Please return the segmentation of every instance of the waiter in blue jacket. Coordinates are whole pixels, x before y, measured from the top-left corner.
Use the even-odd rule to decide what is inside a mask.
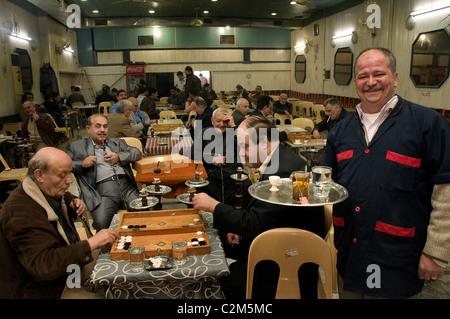
[[[328,137],[325,157],[322,163],[332,167],[334,180],[348,189],[349,198],[340,204],[334,205],[333,218],[335,229],[335,245],[338,250],[339,298],[418,298],[425,280],[436,280],[441,277],[450,258],[450,187],[450,124],[438,113],[430,109],[405,100],[393,92],[397,85],[396,58],[389,50],[382,48],[365,49],[357,58],[355,64],[355,85],[361,101],[353,115],[348,116],[338,123]]]

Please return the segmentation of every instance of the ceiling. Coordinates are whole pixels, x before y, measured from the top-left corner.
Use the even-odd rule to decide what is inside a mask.
[[[80,7],[82,20],[81,27],[103,27],[107,26],[134,27],[140,27],[157,25],[164,27],[212,26],[255,27],[300,28],[316,20],[346,9],[362,2],[355,0],[312,0],[306,1],[298,0],[291,4],[292,0],[162,0],[154,1],[146,0],[28,0],[28,2],[39,8],[41,12],[45,12],[66,25],[67,18],[70,13],[65,13],[67,6],[74,3]],[[93,13],[96,9],[99,13]]]

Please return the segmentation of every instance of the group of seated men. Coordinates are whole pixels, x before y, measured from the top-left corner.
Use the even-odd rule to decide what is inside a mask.
[[[89,117],[86,128],[88,134],[87,138],[70,143],[66,152],[54,148],[51,141],[53,124],[45,114],[37,112],[32,101],[25,102],[23,106],[28,118],[23,125],[21,133],[42,142],[29,164],[28,178],[9,197],[0,214],[0,249],[4,254],[5,270],[0,277],[0,283],[6,288],[0,297],[17,298],[95,298],[100,297],[81,288],[69,288],[65,283],[67,265],[78,264],[86,273],[84,279],[88,279],[100,247],[113,243],[118,236],[117,232],[109,228],[112,218],[121,207],[131,212],[130,202],[139,197],[139,191],[129,164],[142,158],[141,152],[113,134],[123,125],[130,126],[134,122],[136,138],[147,134],[142,131],[153,122],[140,111],[138,98],[127,98],[125,91],[118,91],[115,112],[108,116],[94,114]],[[197,113],[197,118],[189,125],[201,135],[193,135],[194,144],[188,153],[193,160],[200,156],[208,175],[209,185],[193,198],[194,208],[214,211],[214,227],[219,230],[226,252],[238,260],[230,266],[231,275],[220,280],[227,298],[243,298],[245,294],[245,277],[246,258],[251,241],[265,229],[286,226],[308,229],[322,235],[323,231],[323,214],[317,214],[317,208],[306,209],[305,214],[293,214],[287,210],[275,217],[268,213],[276,208],[272,205],[250,198],[244,190],[243,210],[234,209],[235,183],[230,177],[241,164],[243,158],[249,168],[258,168],[259,180],[266,180],[270,174],[288,178],[291,172],[305,167],[306,162],[280,143],[289,132],[278,132],[273,123],[266,118],[273,108],[273,99],[261,94],[257,101],[257,109],[247,117],[250,102],[245,98],[238,98],[235,112],[231,115],[228,109],[220,108],[213,111],[204,98],[196,97],[191,103]],[[276,282],[272,274],[278,270],[268,263],[259,271],[255,281],[260,289],[254,289],[256,296],[263,297],[272,296]],[[92,215],[96,235],[81,242],[72,220],[87,210]],[[65,192],[73,181],[70,174],[74,174],[81,189],[80,198],[73,199]],[[315,292],[314,281],[318,268],[303,269],[310,274],[304,284],[312,296]],[[223,149],[211,151],[210,143],[222,144]],[[247,132],[253,129],[257,130],[257,137]],[[251,162],[252,154],[258,154],[255,163]],[[245,191],[250,184],[248,179],[244,184]],[[242,223],[238,222],[244,215],[246,220]],[[16,278],[13,283],[9,278]]]

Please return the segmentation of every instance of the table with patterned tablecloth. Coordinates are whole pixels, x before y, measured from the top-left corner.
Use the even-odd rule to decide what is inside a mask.
[[[205,255],[188,256],[187,262],[181,266],[176,265],[172,268],[164,270],[144,270],[137,273],[133,272],[127,260],[111,261],[109,252],[104,251],[100,254],[91,277],[91,283],[104,285],[107,299],[139,299],[143,298],[152,299],[220,299],[224,298],[220,285],[217,279],[230,274],[223,248],[217,230],[212,228],[213,220],[213,213],[203,212],[202,214],[211,247],[211,254]],[[111,228],[116,229],[121,215],[115,215],[111,224]]]
[[[181,150],[187,150],[191,147],[192,143],[192,139],[189,137],[148,137],[144,149],[144,154],[149,154],[153,155],[158,154],[170,154],[173,152],[179,154]]]

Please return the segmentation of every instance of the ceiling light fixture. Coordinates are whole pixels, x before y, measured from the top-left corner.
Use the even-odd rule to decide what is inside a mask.
[[[425,14],[430,13],[441,10],[445,9],[450,8],[450,4],[446,3],[446,4],[432,8],[425,9],[417,11],[411,12],[406,21],[406,27],[408,30],[412,30],[415,26],[415,24],[414,17]]]
[[[156,12],[153,10],[149,10],[149,11],[150,14],[154,14]]]
[[[274,12],[271,13],[272,16],[276,16],[278,14]]]
[[[33,39],[27,36],[25,36],[12,32],[11,31],[10,35],[17,38],[24,40],[30,41]]]
[[[99,13],[99,11],[97,10],[93,10],[92,13]]]
[[[335,40],[338,39],[346,37],[351,36],[351,42],[354,44],[356,44],[358,40],[358,36],[354,30],[350,31],[352,32],[349,32],[338,34],[332,37],[331,42],[331,46],[334,47],[336,46]]]

